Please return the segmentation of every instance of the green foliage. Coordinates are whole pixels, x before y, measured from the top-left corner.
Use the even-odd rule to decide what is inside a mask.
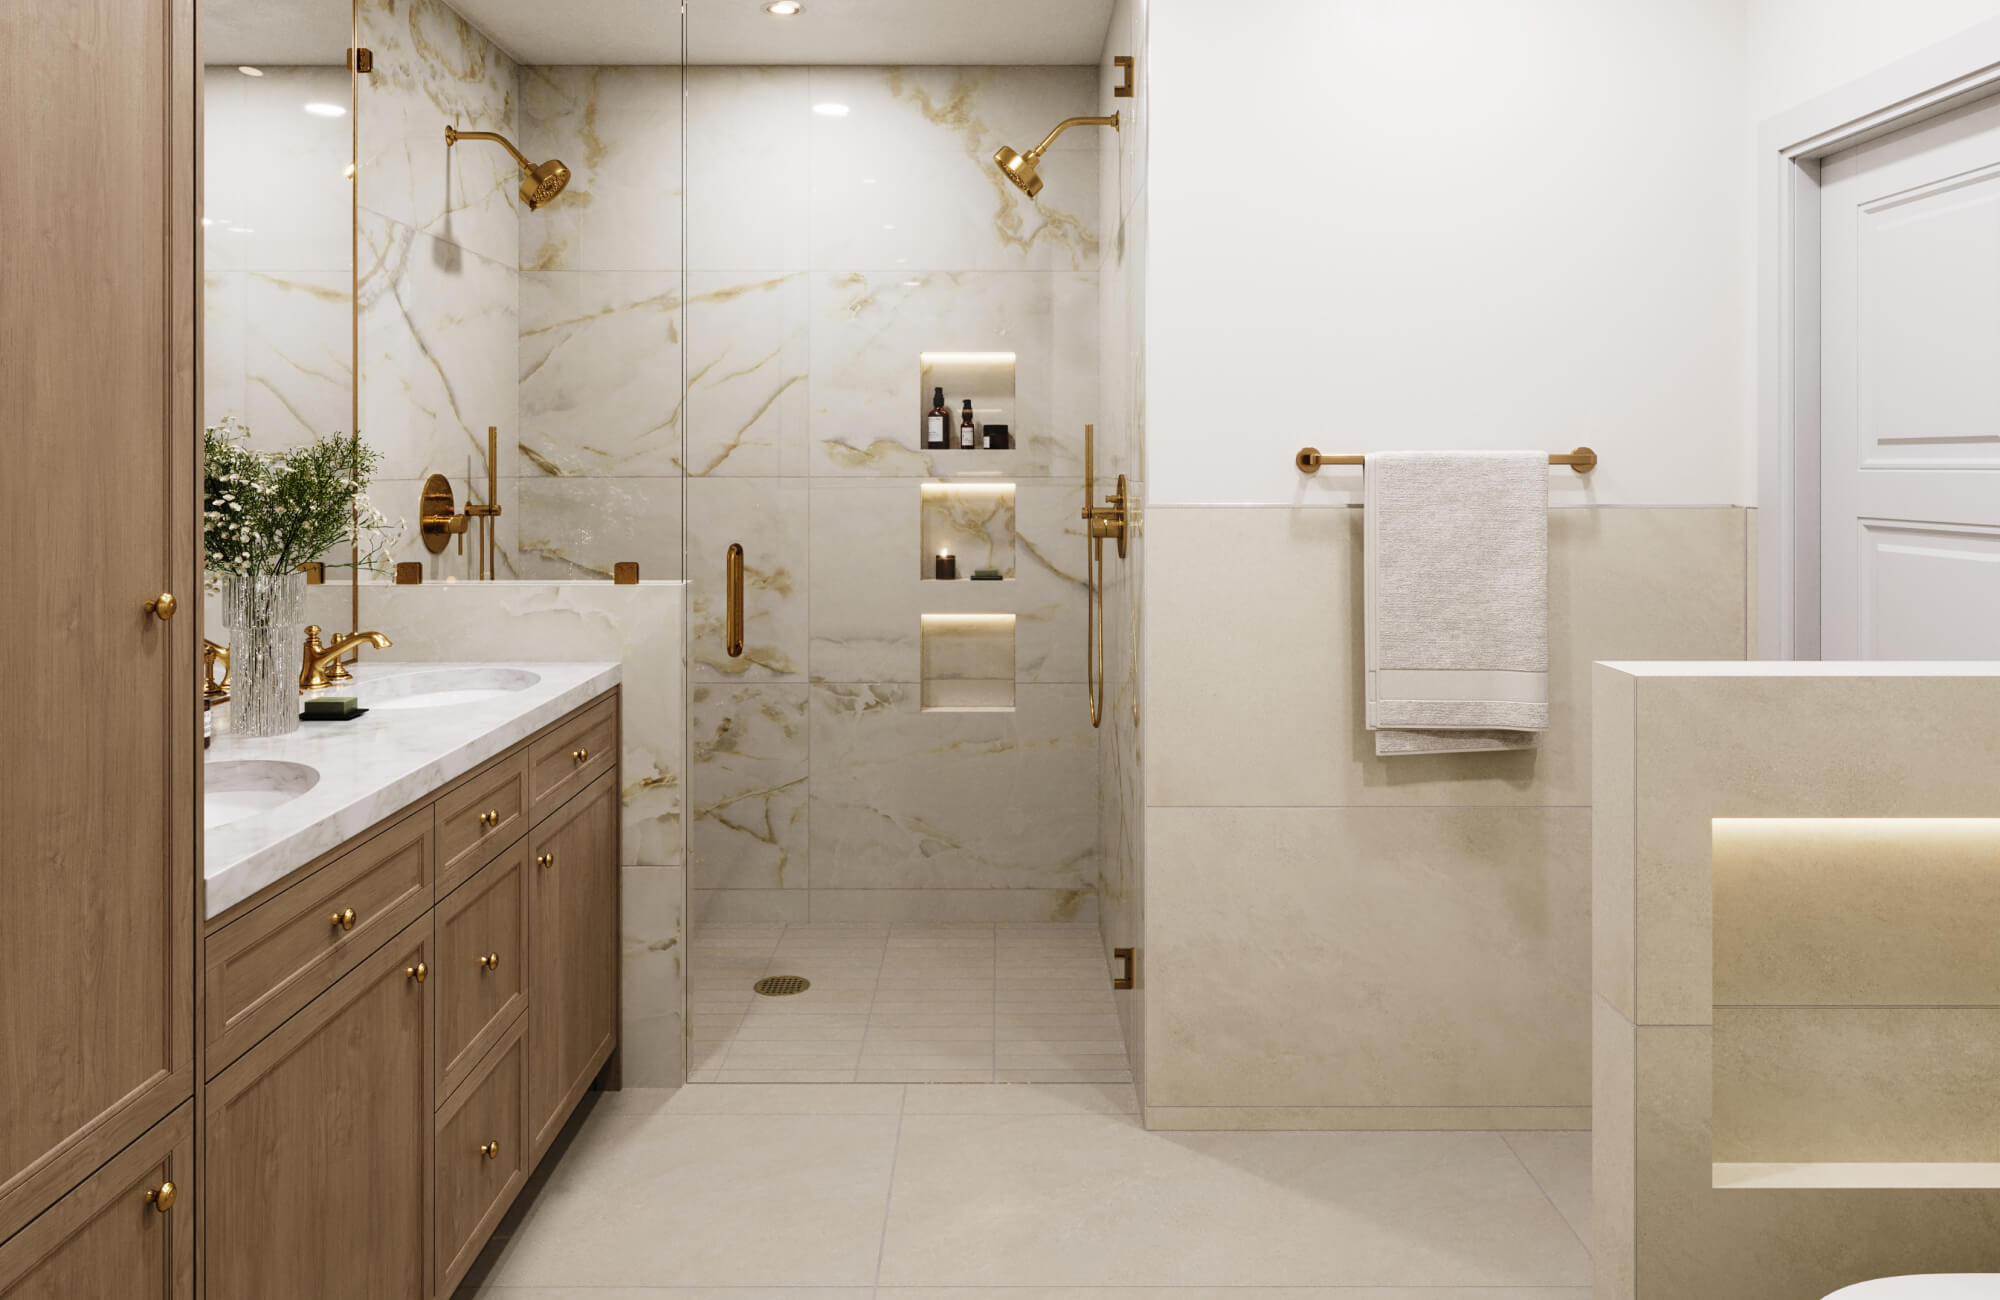
[[[322,560],[335,568],[352,562],[343,543],[358,543],[361,567],[376,569],[385,562],[403,525],[389,523],[368,500],[365,488],[381,457],[372,446],[331,432],[282,451],[262,452],[247,446],[248,430],[231,418],[205,431],[204,533],[205,567],[212,575],[291,572],[309,561]]]

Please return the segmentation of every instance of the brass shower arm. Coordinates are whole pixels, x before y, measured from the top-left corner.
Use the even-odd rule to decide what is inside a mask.
[[[1037,158],[1041,157],[1061,134],[1074,127],[1083,126],[1108,126],[1116,130],[1120,129],[1121,113],[1115,112],[1108,116],[1082,116],[1069,118],[1058,124],[1027,156]]]
[[[499,143],[516,159],[523,170],[532,174],[535,166],[505,137],[497,133],[481,131],[461,131],[450,125],[446,125],[445,132],[448,147],[462,140],[483,140]]]

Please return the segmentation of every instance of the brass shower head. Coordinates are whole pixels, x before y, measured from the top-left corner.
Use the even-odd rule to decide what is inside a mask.
[[[531,210],[538,209],[558,196],[568,184],[572,172],[557,158],[538,165],[532,164],[506,137],[490,132],[463,132],[447,124],[445,134],[448,148],[461,140],[486,140],[499,143],[514,157],[528,177],[520,187],[521,197]]]
[[[1120,113],[1102,117],[1074,117],[1061,122],[1036,146],[1024,155],[1004,145],[993,154],[994,161],[1004,175],[1031,199],[1039,195],[1045,185],[1038,173],[1039,162],[1052,143],[1065,131],[1076,126],[1109,126],[1115,130],[1120,129]]]

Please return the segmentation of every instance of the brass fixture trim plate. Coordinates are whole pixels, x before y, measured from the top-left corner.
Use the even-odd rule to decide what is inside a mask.
[[[444,475],[434,473],[427,478],[420,497],[420,531],[423,543],[428,551],[434,554],[443,552],[454,535],[462,536],[466,527],[466,517],[457,513],[454,496],[450,482]]]
[[[753,986],[753,991],[760,995],[773,997],[794,995],[806,991],[810,986],[810,981],[804,977],[793,975],[781,975],[779,976],[768,976],[758,980]]]

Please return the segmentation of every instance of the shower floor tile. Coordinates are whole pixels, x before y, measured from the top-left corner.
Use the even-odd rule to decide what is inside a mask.
[[[697,1083],[822,1083],[826,1082],[1128,1084],[1132,1078],[1111,990],[1111,974],[1094,925],[862,924],[807,923],[703,926],[692,939],[690,1081]],[[757,979],[778,974],[804,976],[812,986],[798,995],[765,998],[751,990]]]

